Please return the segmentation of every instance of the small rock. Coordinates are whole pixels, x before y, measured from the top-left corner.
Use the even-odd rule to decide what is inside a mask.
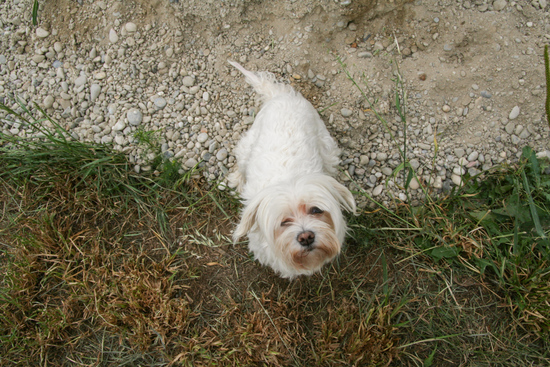
[[[200,143],[203,143],[207,141],[208,139],[208,134],[203,132],[204,133],[200,133],[197,137],[197,141]]]
[[[377,196],[380,195],[383,189],[383,185],[379,185],[375,187],[372,193],[373,196]]]
[[[373,54],[372,53],[367,51],[362,51],[364,52],[359,52],[357,55],[358,57],[363,58],[372,58],[373,56]]]
[[[125,124],[124,120],[120,120],[113,126],[112,130],[115,131],[121,131],[125,129],[126,127],[126,122]]]
[[[142,122],[142,118],[143,118],[142,114],[138,109],[134,108],[131,108],[127,113],[127,118],[130,125],[136,126],[140,124]]]
[[[189,158],[184,164],[186,167],[190,169],[196,166],[198,162],[197,161],[197,160],[193,158]]]
[[[416,178],[414,178],[410,181],[409,186],[409,188],[412,190],[416,190],[420,187],[419,183]]]
[[[223,148],[219,150],[216,155],[216,159],[219,161],[222,161],[227,158],[228,154],[228,153],[227,149]]]
[[[45,56],[43,55],[35,55],[32,57],[32,61],[36,63],[37,64],[45,60]]]
[[[473,151],[470,155],[469,154],[467,160],[470,162],[476,161],[478,159],[479,153],[477,151]]]
[[[189,76],[185,76],[182,81],[182,84],[187,87],[192,87],[194,85],[195,81],[195,79],[193,77]]]
[[[454,174],[452,174],[451,177],[452,182],[456,185],[458,186],[462,186],[463,185],[463,181],[461,176]]]
[[[387,155],[387,154],[383,152],[378,152],[376,156],[376,160],[381,162],[386,161],[388,156]]]
[[[512,110],[509,115],[509,119],[512,120],[518,117],[520,112],[520,108],[517,106],[515,106]]]
[[[40,27],[36,29],[36,33],[37,37],[41,38],[45,38],[49,36],[50,32]]]
[[[450,112],[451,108],[449,107],[451,106],[445,105],[442,107],[442,111],[446,113]]]
[[[43,105],[45,109],[51,108],[54,102],[54,100],[53,96],[49,95],[44,98]]]
[[[523,129],[519,135],[519,136],[520,139],[524,139],[528,138],[531,134],[528,130],[529,129]]]
[[[99,95],[101,91],[101,86],[98,84],[92,84],[90,88],[90,98],[91,102],[94,102],[97,98]]]
[[[127,32],[131,33],[136,32],[137,28],[136,24],[132,22],[129,22],[125,24],[125,28]]]
[[[342,108],[340,112],[343,117],[348,117],[352,115],[353,111],[347,108]]]
[[[381,170],[381,171],[384,175],[388,177],[392,175],[393,174],[393,170],[389,167],[383,167]]]
[[[167,104],[166,100],[162,97],[158,97],[154,99],[154,104],[157,109],[163,109],[166,105]]]
[[[515,130],[515,124],[513,122],[509,122],[505,127],[505,131],[509,134],[512,134]]]
[[[86,76],[84,75],[80,75],[75,81],[74,83],[77,88],[85,84],[87,80]]]
[[[455,148],[454,152],[456,157],[460,158],[460,157],[464,156],[465,152],[466,151],[462,148]]]
[[[109,32],[109,40],[111,43],[115,43],[118,42],[118,36],[116,32],[112,27]]]
[[[504,9],[507,5],[507,1],[505,0],[495,0],[493,3],[493,9],[496,11],[500,11]]]
[[[488,99],[492,97],[492,94],[489,92],[484,90],[480,92],[481,96]]]

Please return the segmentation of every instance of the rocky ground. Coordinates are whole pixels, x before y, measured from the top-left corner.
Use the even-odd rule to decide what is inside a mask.
[[[550,41],[550,22],[548,1],[460,0],[375,1],[371,0],[198,1],[138,0],[51,0],[39,1],[38,26],[31,24],[32,0],[0,1],[0,96],[5,104],[15,107],[14,95],[29,106],[35,102],[79,140],[108,144],[127,153],[137,172],[149,170],[154,153],[136,140],[136,132],[155,131],[164,156],[181,162],[185,168],[204,167],[203,173],[210,182],[223,181],[235,163],[232,150],[260,107],[250,88],[226,60],[236,60],[249,69],[275,72],[278,79],[295,85],[319,110],[328,127],[343,149],[340,179],[356,190],[355,182],[378,201],[388,204],[392,196],[405,200],[422,198],[422,183],[441,191],[460,184],[464,175],[473,175],[499,164],[516,161],[524,145],[530,145],[542,156],[550,156],[549,128],[544,111],[545,90],[543,49]],[[412,199],[405,197],[401,179],[391,175],[402,161],[398,149],[407,138],[407,155],[420,180],[411,182]],[[406,94],[406,125],[401,121],[395,105],[397,64]],[[1,114],[0,127],[5,134],[24,136],[31,134],[30,128]],[[367,94],[393,134],[377,119],[366,100],[347,77],[338,56],[359,85],[368,85]]]

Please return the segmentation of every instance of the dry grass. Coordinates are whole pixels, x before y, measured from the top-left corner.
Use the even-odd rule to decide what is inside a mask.
[[[373,294],[380,273],[371,255],[355,259],[354,264],[339,264],[347,269],[368,262],[372,280],[367,280],[360,275],[344,276],[343,270],[292,282],[279,279],[250,259],[244,245],[234,246],[227,241],[235,217],[226,212],[236,213],[236,201],[218,192],[204,190],[198,182],[187,180],[188,190],[183,194],[171,190],[159,191],[154,202],[144,202],[103,195],[94,183],[97,178],[92,176],[83,181],[66,173],[59,174],[49,170],[46,177],[39,173],[18,184],[3,179],[1,196],[2,292],[0,324],[2,339],[2,363],[29,365],[62,365],[67,364],[100,365],[153,365],[170,363],[180,365],[336,365],[385,365],[397,356],[392,324],[393,306],[380,303],[381,295]],[[168,219],[165,231],[161,230],[155,207],[163,208]]]

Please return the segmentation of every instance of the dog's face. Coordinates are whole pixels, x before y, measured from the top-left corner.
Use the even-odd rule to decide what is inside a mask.
[[[249,233],[255,233],[262,238],[267,247],[260,250],[260,255],[252,248],[261,262],[270,266],[284,277],[291,278],[301,274],[312,274],[339,254],[346,231],[346,227],[341,208],[351,211],[355,211],[355,202],[349,190],[332,178],[321,173],[297,178],[283,184],[278,184],[265,189],[258,195],[247,202],[243,211],[242,219],[234,234],[235,240]]]

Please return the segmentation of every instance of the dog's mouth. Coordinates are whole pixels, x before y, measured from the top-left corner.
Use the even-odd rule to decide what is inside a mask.
[[[292,256],[292,260],[295,266],[300,269],[307,270],[311,270],[319,268],[324,264],[329,261],[337,255],[337,250],[330,247],[319,244],[315,242],[310,245],[299,250],[293,252]]]

